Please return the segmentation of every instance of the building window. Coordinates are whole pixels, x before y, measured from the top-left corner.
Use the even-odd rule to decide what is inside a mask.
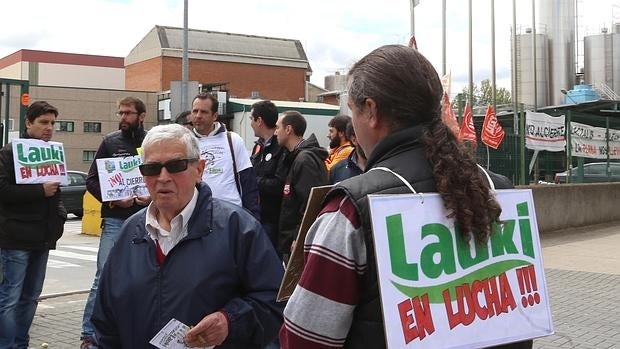
[[[9,119],[8,126],[8,130],[10,131],[14,131],[14,121],[13,119]]]
[[[101,123],[99,122],[84,122],[84,133],[100,133],[101,131]]]
[[[86,162],[91,162],[95,159],[95,155],[96,151],[86,150],[84,150],[83,153],[83,161]]]
[[[74,122],[72,121],[56,121],[55,125],[55,129],[56,131],[65,132],[74,132]]]

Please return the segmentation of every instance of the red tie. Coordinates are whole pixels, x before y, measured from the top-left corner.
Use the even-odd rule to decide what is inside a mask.
[[[157,239],[156,241],[155,239],[156,247],[156,260],[158,264],[158,266],[160,266],[162,265],[164,261],[166,256],[160,246]]]

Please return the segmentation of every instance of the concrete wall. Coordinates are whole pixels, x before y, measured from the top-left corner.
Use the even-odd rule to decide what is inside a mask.
[[[620,220],[620,183],[595,183],[593,184],[576,184],[520,186],[519,188],[532,188],[540,233],[569,228],[584,226]]]

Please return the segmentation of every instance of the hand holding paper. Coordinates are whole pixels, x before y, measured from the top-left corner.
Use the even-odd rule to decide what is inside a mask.
[[[216,312],[206,316],[194,327],[187,332],[185,339],[186,344],[191,347],[199,347],[219,345],[228,337],[228,321],[222,312]]]

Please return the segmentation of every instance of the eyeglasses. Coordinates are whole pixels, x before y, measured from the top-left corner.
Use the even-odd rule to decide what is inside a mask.
[[[175,159],[167,161],[163,163],[147,163],[139,165],[139,170],[143,176],[155,176],[160,174],[162,169],[164,166],[169,173],[178,173],[186,170],[190,162],[198,161],[198,159],[192,159],[184,158],[182,159]]]
[[[136,114],[137,116],[138,112],[132,111],[120,111],[116,113],[117,118],[118,117],[121,117],[127,115],[127,116]]]

